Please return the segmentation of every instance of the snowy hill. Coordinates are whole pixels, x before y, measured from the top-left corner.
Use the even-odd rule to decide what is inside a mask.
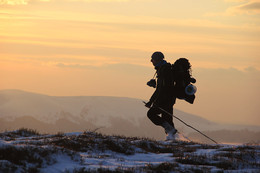
[[[118,172],[138,173],[155,172],[253,172],[258,172],[260,168],[260,146],[252,144],[240,145],[208,145],[190,142],[178,141],[172,142],[160,141],[156,141],[149,139],[133,137],[113,136],[109,136],[98,133],[87,131],[79,133],[73,133],[49,135],[42,135],[33,130],[24,129],[20,129],[15,131],[0,133],[0,172],[13,172],[20,173],[25,172],[42,173],[46,172],[51,173],[62,173],[60,172],[73,173],[102,172]]]
[[[165,137],[162,129],[154,126],[146,116],[147,108],[145,108],[141,100],[129,98],[111,97],[80,96],[74,97],[57,97],[44,95],[16,90],[2,90],[0,93],[0,131],[12,130],[24,127],[38,130],[38,131],[46,133],[69,132],[92,130],[99,128],[99,132],[106,134],[114,134],[130,136],[135,136],[148,137],[161,140]],[[254,126],[248,126],[224,124],[215,123],[195,115],[188,114],[178,110],[174,110],[174,114],[186,122],[202,131],[236,130],[241,130],[245,129],[256,132],[260,132],[260,127]],[[187,135],[195,131],[175,120],[175,123],[178,129],[183,133]],[[241,141],[245,143],[249,141]],[[255,139],[256,141],[260,139]]]

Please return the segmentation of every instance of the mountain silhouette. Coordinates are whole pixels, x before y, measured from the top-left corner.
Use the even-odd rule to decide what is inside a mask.
[[[153,125],[146,116],[147,108],[143,105],[142,100],[133,98],[115,97],[89,96],[51,96],[16,90],[0,90],[0,131],[10,130],[14,130],[22,127],[27,128],[35,129],[43,133],[74,132],[88,130],[95,130],[107,134],[113,134],[129,136],[134,136],[147,137],[161,140],[165,137],[164,132],[162,129]],[[187,123],[197,128],[202,131],[239,130],[245,129],[256,132],[260,131],[260,127],[256,126],[222,124],[213,122],[198,116],[186,113],[175,109],[173,113]],[[175,119],[174,121],[178,130],[186,135],[195,132]]]

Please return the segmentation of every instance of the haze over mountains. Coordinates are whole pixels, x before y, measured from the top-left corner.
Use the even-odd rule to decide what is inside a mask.
[[[65,97],[50,96],[16,90],[2,90],[0,93],[0,131],[11,130],[17,129],[22,127],[35,129],[41,132],[48,133],[67,132],[71,132],[89,130],[97,130],[100,132],[107,134],[116,134],[128,136],[137,136],[153,138],[160,140],[164,139],[164,132],[162,128],[154,126],[146,116],[147,108],[143,105],[142,100],[139,99],[116,97],[85,96]],[[243,142],[260,141],[260,127],[256,126],[240,125],[221,124],[209,121],[198,116],[186,113],[175,109],[173,114],[175,115],[187,123],[202,131],[212,131],[211,134],[215,133],[215,137],[221,137],[223,133],[229,133],[229,136],[225,136],[225,139],[231,139],[225,142]],[[175,119],[174,121],[179,131],[186,135],[202,140],[201,137],[196,136],[193,130],[184,125]],[[239,138],[235,137],[234,134],[239,136]],[[231,140],[233,135],[235,140]],[[219,138],[220,140],[225,141],[224,139]]]

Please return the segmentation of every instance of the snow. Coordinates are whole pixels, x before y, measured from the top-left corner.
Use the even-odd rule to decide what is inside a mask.
[[[207,156],[211,155],[214,155],[216,153],[217,149],[196,149],[198,150],[194,153],[197,155],[209,155]]]
[[[138,154],[128,156],[121,154],[110,152],[106,152],[108,153],[81,153],[80,155],[82,158],[83,162],[81,163],[76,162],[71,160],[70,157],[62,155],[58,155],[54,156],[56,158],[57,162],[55,164],[42,169],[41,171],[43,172],[54,173],[67,171],[71,171],[75,168],[80,167],[85,167],[89,169],[93,169],[95,170],[101,168],[103,168],[113,170],[117,169],[118,167],[125,168],[132,168],[143,167],[149,164],[158,164],[166,162],[170,162],[174,160],[171,153],[162,154],[146,153],[147,154],[141,153],[136,153]]]
[[[72,135],[77,136],[84,134],[82,133],[84,132],[72,132],[70,133],[65,133],[66,136],[74,136]]]
[[[8,142],[6,142],[6,141],[1,139],[0,142],[0,147],[2,148],[3,147],[8,146]]]
[[[71,159],[69,156],[58,154],[60,155],[55,155],[53,156],[56,160],[58,162],[50,166],[46,166],[45,168],[41,169],[41,172],[43,173],[47,172],[45,173],[56,173],[60,172],[71,171],[75,168],[80,166],[81,165],[77,162],[72,160]]]
[[[17,132],[8,132],[0,134],[0,150],[4,152],[6,147],[13,147],[18,150],[25,149],[25,151],[30,152],[35,156],[42,160],[42,164],[39,171],[43,173],[75,172],[81,169],[90,170],[107,169],[112,170],[135,170],[138,172],[148,172],[151,166],[155,168],[159,165],[166,164],[166,172],[173,163],[172,170],[183,172],[190,172],[197,170],[208,172],[257,172],[260,168],[260,145],[246,145],[208,145],[183,141],[155,141],[146,139],[134,138],[128,138],[117,136],[105,136],[91,132],[77,132],[55,135],[35,135],[26,137],[17,135]],[[28,171],[28,167],[40,167],[29,159],[23,161],[28,166],[15,165],[9,157],[3,156],[0,162],[0,170],[16,167],[17,173]],[[130,151],[129,153],[119,150],[118,147],[126,145],[124,149]],[[27,135],[25,132],[21,134]],[[67,142],[73,142],[70,144]],[[221,163],[226,161],[226,163]]]
[[[125,168],[129,168],[144,167],[145,165],[152,164],[159,164],[161,163],[173,161],[172,153],[171,155],[170,153],[164,154],[144,153],[137,153],[134,155],[129,155],[129,156],[121,154],[115,153],[106,153],[99,154],[95,153],[93,157],[93,153],[89,154],[83,153],[80,155],[84,158],[84,162],[83,164],[88,166],[90,168],[94,168],[96,169],[101,167],[104,168],[110,168],[108,169],[114,170],[119,167]]]

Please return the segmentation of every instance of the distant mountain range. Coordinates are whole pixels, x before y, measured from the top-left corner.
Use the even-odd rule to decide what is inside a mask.
[[[164,139],[164,132],[162,128],[154,126],[146,116],[147,108],[143,105],[142,100],[130,98],[116,97],[86,96],[73,96],[63,97],[51,96],[15,90],[0,90],[0,131],[12,130],[17,129],[22,127],[35,129],[44,133],[71,132],[89,130],[97,131],[106,134],[113,134],[129,136],[136,136],[153,138],[160,140]],[[230,131],[240,131],[245,129],[249,132],[255,133],[260,132],[260,126],[239,125],[223,124],[215,123],[195,115],[189,114],[175,109],[174,114],[187,123],[202,131],[221,131],[225,130]],[[190,134],[194,131],[176,120],[174,121],[179,131],[186,135]],[[240,141],[244,143],[249,141]]]

